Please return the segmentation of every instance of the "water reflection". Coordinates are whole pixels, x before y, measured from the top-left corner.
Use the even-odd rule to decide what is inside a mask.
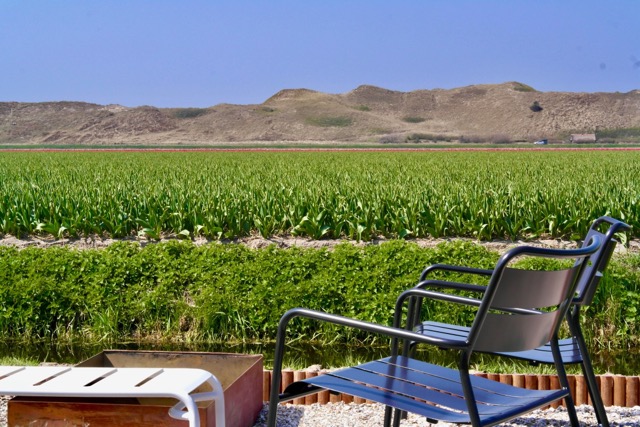
[[[271,367],[273,360],[274,344],[248,343],[240,343],[236,344],[222,343],[175,344],[167,343],[158,344],[150,343],[86,343],[52,342],[0,342],[0,357],[14,357],[22,359],[34,359],[39,362],[62,363],[74,364],[86,359],[106,349],[131,350],[221,352],[256,354],[262,354],[264,358],[264,366]],[[323,368],[341,367],[349,363],[357,363],[365,361],[371,358],[379,358],[388,355],[389,347],[354,347],[342,345],[326,346],[299,342],[289,347],[285,353],[285,366],[301,369],[316,364],[321,364]]]
[[[99,343],[37,342],[30,343],[6,341],[0,343],[0,357],[15,357],[23,359],[34,359],[39,362],[65,363],[74,364],[86,359],[106,349],[173,351],[194,351],[260,354],[264,355],[264,366],[272,367],[274,350],[274,344],[246,343],[233,344],[223,343],[212,344],[200,343],[196,344],[182,343],[177,344],[129,343],[117,343],[109,344]],[[378,347],[374,346],[359,347],[340,345],[318,345],[297,342],[286,350],[284,365],[296,369],[301,369],[318,363],[324,368],[347,366],[387,356],[389,349],[385,346]],[[618,351],[620,352],[602,352],[592,355],[595,372],[600,373],[611,373],[625,375],[638,375],[640,371],[640,352]],[[419,359],[435,361],[449,365],[455,365],[454,353],[435,349],[422,349],[417,356]],[[493,358],[483,355],[482,359],[490,363]]]

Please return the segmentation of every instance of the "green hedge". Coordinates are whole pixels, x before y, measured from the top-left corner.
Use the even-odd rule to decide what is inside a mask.
[[[477,244],[459,241],[441,244],[431,249],[422,248],[414,243],[399,241],[361,247],[344,243],[332,249],[279,249],[274,246],[257,250],[234,244],[211,244],[199,246],[189,242],[174,241],[141,247],[135,243],[117,243],[101,250],[78,250],[65,247],[16,249],[8,247],[0,247],[0,331],[4,338],[38,338],[108,340],[130,340],[250,341],[274,339],[278,319],[288,309],[298,305],[390,325],[396,295],[415,283],[423,267],[433,263],[455,263],[490,269],[500,255]],[[598,293],[595,304],[584,314],[590,318],[587,333],[592,341],[602,346],[621,347],[637,344],[640,297],[638,292],[640,256],[616,258]],[[348,330],[301,320],[291,323],[291,337],[324,341],[367,342],[372,338]],[[440,306],[429,308],[431,318],[446,321],[469,320],[468,313]]]

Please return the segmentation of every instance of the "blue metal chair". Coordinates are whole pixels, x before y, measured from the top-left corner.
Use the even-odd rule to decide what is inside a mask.
[[[584,271],[589,257],[600,248],[600,237],[595,235],[590,244],[582,248],[568,250],[536,248],[524,246],[510,250],[499,259],[481,299],[459,296],[416,288],[403,292],[397,300],[393,326],[385,326],[303,308],[290,309],[280,320],[277,337],[267,426],[275,427],[278,403],[327,389],[368,399],[387,405],[384,425],[399,424],[402,410],[417,413],[431,420],[486,426],[498,424],[563,398],[566,400],[569,417],[573,426],[579,425],[562,362],[557,337],[558,329],[570,306],[579,278]],[[293,383],[280,394],[282,364],[287,324],[296,317],[304,317],[354,328],[391,337],[391,356]],[[474,376],[469,373],[470,358],[474,351],[520,351],[532,349],[550,342],[561,387],[556,390],[529,390]],[[464,304],[477,308],[475,319],[467,336],[438,338],[424,335],[401,327],[404,304],[417,298]],[[447,368],[408,357],[408,345],[413,342],[427,344],[459,351],[458,369]],[[511,267],[512,260],[524,256],[576,259],[574,266],[561,270],[522,270]],[[404,354],[399,354],[401,340]]]
[[[590,256],[576,287],[576,292],[566,317],[571,337],[558,341],[563,364],[580,364],[587,384],[589,394],[599,423],[604,427],[609,427],[607,415],[598,387],[580,324],[580,309],[591,304],[598,285],[610,260],[616,245],[615,233],[630,230],[630,226],[621,221],[604,215],[593,222],[584,240],[585,247],[593,236],[597,236],[602,240],[602,244],[598,250]],[[491,276],[494,271],[458,266],[438,264],[427,267],[422,273],[417,288],[427,288],[450,289],[483,293],[487,288],[481,285],[437,280],[427,280],[431,273],[444,271],[449,272]],[[469,327],[446,324],[430,321],[420,322],[419,317],[421,301],[415,298],[412,321],[415,331],[426,336],[441,338],[450,338],[454,336],[463,339],[470,331]],[[503,351],[489,350],[490,353],[526,360],[534,364],[554,364],[551,345],[547,343],[535,349],[523,351]]]

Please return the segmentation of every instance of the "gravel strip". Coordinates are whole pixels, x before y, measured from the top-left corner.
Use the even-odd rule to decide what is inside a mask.
[[[0,426],[2,427],[6,427],[7,425],[7,401],[8,401],[10,397],[8,396],[0,396]]]
[[[330,403],[328,404],[298,405],[280,405],[278,412],[277,427],[362,427],[383,426],[384,406],[377,404],[360,404]],[[557,409],[539,410],[501,425],[508,427],[570,426],[565,409],[561,407]],[[640,406],[631,408],[607,407],[609,421],[611,426],[631,426],[640,427]],[[596,418],[591,406],[581,405],[576,408],[582,426],[598,426]],[[401,422],[402,427],[423,427],[436,425],[426,421],[424,417],[409,414],[407,419]],[[0,396],[0,427],[7,427],[7,397]],[[265,404],[254,427],[265,427],[268,405]],[[446,427],[454,425],[447,423],[438,423],[437,427]]]
[[[299,405],[280,405],[278,413],[277,427],[370,427],[383,425],[384,407],[378,404],[358,404],[331,403],[327,404]],[[509,427],[554,426],[570,426],[565,408],[561,407],[557,409],[539,410],[501,425]],[[609,421],[611,426],[640,426],[640,406],[631,408],[611,407],[607,408]],[[578,416],[582,426],[598,426],[592,406],[581,405],[577,407]],[[407,419],[401,422],[401,426],[423,427],[437,425],[427,422],[425,418],[410,413]],[[267,405],[265,405],[254,427],[262,427],[266,426]],[[444,423],[437,423],[438,427],[454,426],[454,424]]]

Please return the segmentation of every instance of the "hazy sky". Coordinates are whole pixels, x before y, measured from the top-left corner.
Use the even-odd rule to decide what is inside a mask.
[[[161,107],[204,107],[222,103],[260,103],[283,88],[305,88],[332,93],[345,93],[364,83],[404,91],[519,81],[542,91],[610,92],[640,89],[640,1],[634,0],[535,0],[490,0],[296,0],[286,1],[202,0],[0,0],[0,101],[34,102],[67,100],[131,106],[150,105]]]

